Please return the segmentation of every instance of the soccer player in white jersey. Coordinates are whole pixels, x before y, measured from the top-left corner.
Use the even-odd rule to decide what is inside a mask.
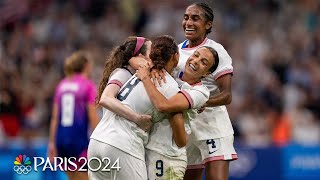
[[[222,45],[212,40],[207,38],[207,34],[211,32],[212,25],[214,16],[211,8],[206,3],[194,3],[187,7],[182,24],[186,40],[179,45],[179,50],[180,56],[179,63],[177,68],[183,71],[188,57],[198,48],[202,46],[208,46],[213,48],[218,52],[219,58],[219,64],[217,70],[202,80],[203,84],[210,90],[210,97],[208,101],[205,105],[205,111],[197,115],[196,120],[191,122],[191,126],[192,132],[187,144],[188,168],[184,179],[200,180],[202,176],[202,170],[205,164],[206,175],[206,179],[215,180],[228,180],[229,162],[232,160],[237,159],[237,155],[233,146],[234,136],[233,138],[234,131],[225,105],[231,103],[232,96],[231,93],[231,80],[233,71],[232,60]]]
[[[146,65],[148,61],[139,61],[137,64],[132,57],[145,57],[146,60],[150,53],[151,47],[151,41],[143,37],[137,37],[131,36],[127,38],[124,44],[115,48],[110,54],[110,55],[106,61],[102,79],[100,83],[99,88],[98,96],[96,100],[96,103],[103,107],[103,116],[106,110],[109,110],[121,116],[134,122],[141,128],[145,130],[151,126],[151,116],[147,115],[140,115],[129,109],[124,107],[124,106],[116,97],[120,89],[127,80],[129,80],[135,72],[135,69],[137,69],[142,65]]]
[[[137,67],[131,66],[131,58],[142,55],[142,56],[147,57],[149,56],[151,47],[151,41],[145,38],[141,37],[134,37],[132,36],[127,38],[123,45],[115,47],[107,59],[104,70],[102,79],[99,86],[99,92],[96,101],[102,107],[103,111],[103,117],[99,124],[100,130],[102,130],[106,119],[110,118],[111,111],[117,114],[125,117],[137,124],[137,126],[143,129],[148,129],[151,125],[151,115],[140,115],[136,113],[130,109],[124,106],[120,101],[115,98],[122,86],[135,72],[135,68],[139,68]],[[104,156],[103,151],[97,151],[97,147],[95,145],[95,139],[91,139],[88,150],[88,155],[90,158],[98,156],[101,159],[108,156]],[[89,179],[110,179],[113,177],[110,173],[104,174],[100,170],[93,172],[89,170]],[[94,164],[93,160],[90,164],[94,169],[98,164]],[[126,166],[122,166],[122,168],[126,168]],[[101,137],[96,138],[99,140]],[[111,160],[115,163],[114,159]],[[121,161],[121,166],[123,163]]]
[[[121,169],[117,171],[113,169],[109,172],[105,172],[99,171],[95,172],[89,171],[89,175],[90,179],[129,179],[147,179],[147,173],[145,163],[145,155],[144,146],[148,139],[148,134],[137,126],[136,124],[129,121],[128,120],[107,110],[102,119],[92,134],[89,147],[89,157],[96,157],[101,158],[108,157],[111,164],[119,160]],[[163,119],[165,115],[156,111],[147,95],[143,96],[145,90],[143,84],[134,75],[122,87],[117,97],[126,107],[140,114],[147,114],[151,115],[153,120],[155,121]],[[154,39],[155,42],[162,41],[158,44],[165,46],[162,48],[156,47],[152,49],[165,55],[165,58],[158,61],[154,61],[154,66],[160,69],[169,67],[173,65],[176,66],[178,62],[178,49],[176,44],[172,38],[165,36]],[[178,85],[171,76],[167,74],[168,82],[165,86],[159,87],[159,91],[163,93],[166,97],[170,97],[179,91]]]
[[[137,71],[137,75],[143,82],[147,92],[152,102],[159,111],[164,112],[179,112],[184,111],[185,125],[186,129],[190,129],[189,122],[196,114],[196,109],[201,107],[209,98],[209,90],[201,84],[201,79],[214,71],[218,67],[219,59],[217,52],[210,47],[201,47],[191,56],[189,58],[184,72],[173,73],[181,75],[177,79],[181,87],[181,91],[179,93],[167,100],[156,88],[150,79],[150,72],[148,68],[141,68]],[[153,128],[150,134],[149,141],[146,147],[146,159],[149,179],[183,179],[187,164],[186,151],[184,147],[186,143],[186,134],[179,134],[179,130],[169,121],[167,119],[154,124]],[[175,136],[185,137],[182,142],[177,142]],[[168,126],[169,122],[172,127]],[[171,140],[174,139],[175,143]]]

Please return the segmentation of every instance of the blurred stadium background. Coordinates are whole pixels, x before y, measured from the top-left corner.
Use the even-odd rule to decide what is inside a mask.
[[[215,17],[213,31],[209,36],[224,46],[233,59],[234,72],[232,88],[233,92],[233,100],[228,109],[235,131],[235,142],[239,159],[231,163],[230,172],[230,180],[270,179],[277,180],[320,179],[320,1],[316,0],[213,0],[205,1],[214,8]],[[55,85],[63,76],[63,59],[76,49],[84,49],[90,52],[95,64],[95,69],[92,77],[98,84],[106,56],[113,46],[122,43],[128,35],[141,35],[152,38],[157,35],[166,34],[174,36],[179,43],[184,40],[181,24],[185,8],[194,1],[174,0],[151,1],[145,0],[0,0],[0,179],[65,179],[65,174],[48,172],[39,173],[31,172],[28,176],[18,175],[13,171],[13,161],[18,154],[26,154],[30,156],[46,156],[46,149],[53,93]]]

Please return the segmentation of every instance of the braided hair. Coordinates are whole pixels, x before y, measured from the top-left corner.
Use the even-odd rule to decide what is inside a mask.
[[[166,35],[162,35],[164,36],[159,36],[152,40],[151,51],[149,56],[151,60],[152,59],[154,66],[153,68],[160,70],[164,68],[165,66],[169,61],[172,56],[173,55],[178,52],[178,47],[173,37]]]
[[[208,4],[200,2],[197,2],[190,5],[190,6],[194,5],[201,8],[204,12],[206,20],[206,22],[210,21],[212,22],[214,18],[213,10],[212,9]],[[207,30],[206,34],[209,34],[212,30],[211,31],[212,27],[211,25],[211,28]]]

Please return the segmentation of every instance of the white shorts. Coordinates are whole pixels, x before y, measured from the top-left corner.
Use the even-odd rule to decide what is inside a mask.
[[[197,169],[204,168],[204,165],[208,162],[220,160],[236,160],[238,157],[233,145],[234,139],[233,135],[225,137],[216,139],[214,139],[202,140],[198,141],[190,139],[187,144],[188,169]]]
[[[148,179],[151,180],[164,180],[162,179],[169,180],[182,180],[184,176],[187,166],[187,158],[185,153],[184,155],[177,157],[171,157],[162,155],[154,151],[146,149],[146,160],[148,175]]]
[[[90,166],[88,171],[88,175],[90,180],[102,180],[100,179],[111,180],[117,179],[121,180],[124,179],[128,179],[129,176],[133,180],[147,180],[147,175],[146,166],[145,162],[115,147],[105,143],[98,141],[94,139],[90,139],[88,150],[88,159],[94,158],[102,159],[106,157],[110,159],[109,162],[102,161],[102,165],[100,170],[96,171],[92,171],[89,169],[96,169],[101,165],[96,161],[90,161],[88,165]],[[111,167],[117,160],[118,158],[120,167],[119,171]],[[108,166],[109,171],[102,171],[101,168]]]

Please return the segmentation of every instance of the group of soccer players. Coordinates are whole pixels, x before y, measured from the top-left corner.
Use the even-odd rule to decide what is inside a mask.
[[[231,102],[231,81],[233,70],[231,58],[221,44],[207,38],[207,34],[211,32],[213,19],[213,11],[206,3],[194,3],[186,8],[182,25],[187,40],[178,45],[171,36],[158,36],[151,41],[143,37],[128,37],[124,44],[114,48],[107,60],[97,95],[94,84],[84,76],[91,66],[87,61],[71,63],[73,68],[66,64],[65,69],[69,69],[69,74],[59,85],[56,91],[50,132],[49,151],[49,157],[80,157],[88,144],[88,127],[89,121],[94,129],[91,137],[88,149],[88,158],[96,157],[102,159],[107,156],[110,164],[120,160],[120,170],[111,168],[110,171],[88,171],[89,179],[192,179],[201,180],[204,167],[206,174],[206,179],[223,180],[228,179],[229,161],[238,158],[233,146],[233,129],[225,106]],[[96,95],[98,104],[104,109],[102,118],[97,126],[97,118],[94,114],[94,99]],[[80,179],[80,175],[76,172],[67,174],[70,179]],[[151,81],[150,76],[162,77]],[[100,166],[92,161],[91,167]]]

